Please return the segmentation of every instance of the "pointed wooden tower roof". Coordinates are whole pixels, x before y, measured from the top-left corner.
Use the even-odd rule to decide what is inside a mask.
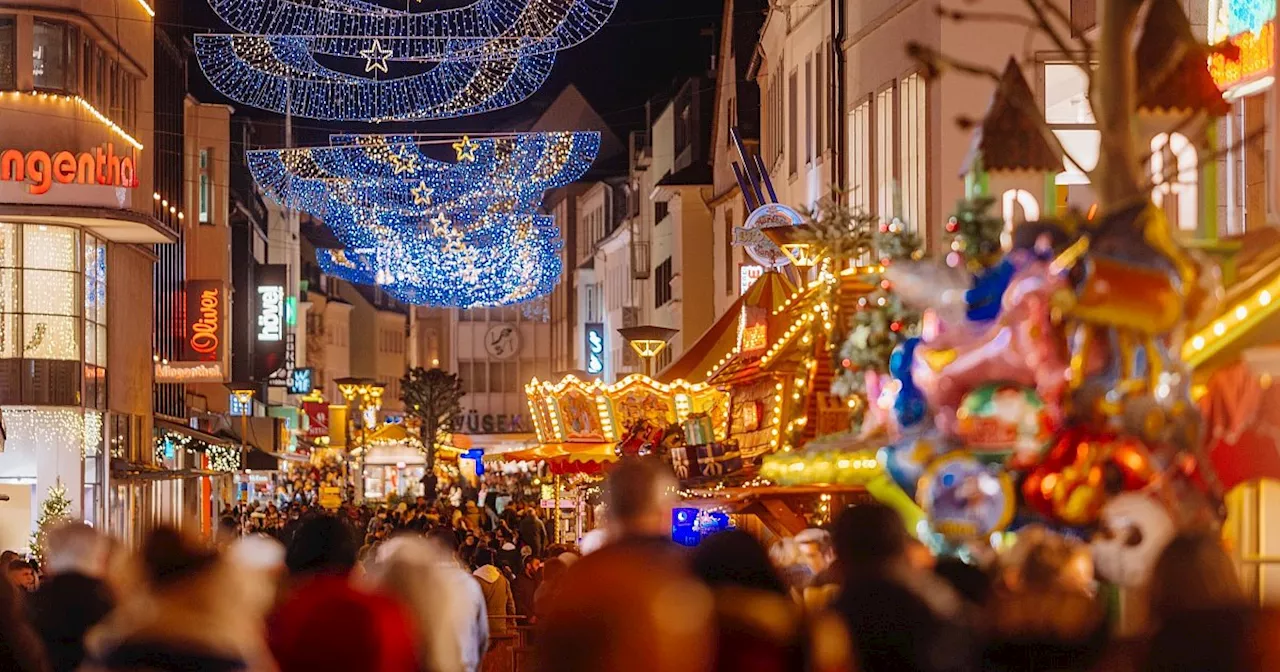
[[[963,164],[961,175],[967,174],[979,167],[988,173],[1025,171],[1058,173],[1063,169],[1063,153],[1057,141],[1043,132],[1043,123],[1031,115],[1038,114],[1040,108],[1016,61],[1010,57],[985,116],[973,133],[972,144]]]
[[[1154,0],[1148,12],[1136,52],[1137,78],[1139,86],[1138,110],[1192,113],[1204,112],[1212,116],[1224,116],[1231,109],[1213,79],[1208,66],[1208,51],[1195,37],[1189,22],[1178,0]]]

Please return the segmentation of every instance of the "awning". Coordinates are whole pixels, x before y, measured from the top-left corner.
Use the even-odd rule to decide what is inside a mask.
[[[602,472],[606,467],[619,459],[613,442],[567,442],[563,443],[544,444],[531,448],[507,452],[494,456],[485,456],[486,461],[545,461],[552,473],[558,474],[579,473],[593,474]]]
[[[170,421],[158,417],[154,419],[156,428],[181,434],[188,436],[204,445],[197,447],[202,450],[206,445],[230,445],[234,444],[234,440],[207,433],[179,423]]]
[[[276,454],[264,451],[255,447],[249,447],[246,452],[242,464],[242,469],[252,471],[280,471],[279,461],[282,457]]]
[[[1200,401],[1207,437],[1207,454],[1224,489],[1228,490],[1241,483],[1265,478],[1280,480],[1280,385],[1271,384],[1263,385],[1258,376],[1246,363],[1238,362],[1217,371],[1210,377],[1205,395]]]

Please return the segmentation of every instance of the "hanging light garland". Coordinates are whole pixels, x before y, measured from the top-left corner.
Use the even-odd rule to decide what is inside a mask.
[[[368,36],[376,36],[396,60],[439,62],[496,53],[502,57],[556,52],[583,42],[599,30],[613,13],[618,0],[480,0],[459,8],[413,12],[386,8],[357,0],[210,0],[210,5],[223,20],[241,33],[311,37],[315,53],[353,58],[368,48]]]
[[[210,445],[207,451],[210,469],[214,471],[227,473],[241,471],[241,451],[238,446],[218,445]]]

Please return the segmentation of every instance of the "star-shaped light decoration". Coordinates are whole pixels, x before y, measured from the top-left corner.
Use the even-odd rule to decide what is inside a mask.
[[[434,189],[426,186],[425,181],[420,181],[418,185],[410,189],[414,205],[431,205]]]
[[[472,162],[476,161],[476,152],[479,147],[478,143],[472,140],[465,134],[462,139],[452,145],[457,154],[457,161],[462,162],[467,161]]]
[[[408,153],[403,147],[395,153],[390,155],[388,158],[389,163],[393,166],[393,173],[397,175],[407,172],[415,172],[418,167],[416,154]]]
[[[451,220],[443,213],[439,213],[429,221],[432,226],[432,234],[437,237],[445,237],[452,233],[454,233]]]
[[[375,38],[370,48],[358,52],[360,56],[366,59],[366,65],[365,72],[369,72],[375,70],[381,70],[385,75],[388,71],[387,61],[393,53],[391,49],[384,49],[381,45],[379,40]]]

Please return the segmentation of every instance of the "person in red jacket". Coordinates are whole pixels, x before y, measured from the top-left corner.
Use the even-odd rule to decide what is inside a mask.
[[[293,586],[268,622],[268,643],[281,672],[314,672],[318,670],[363,670],[369,672],[416,672],[418,668],[410,618],[400,605],[389,597],[360,590],[351,584],[350,575],[356,564],[358,546],[353,532],[346,523],[335,517],[321,516],[307,520],[299,527],[286,554],[286,563]]]

